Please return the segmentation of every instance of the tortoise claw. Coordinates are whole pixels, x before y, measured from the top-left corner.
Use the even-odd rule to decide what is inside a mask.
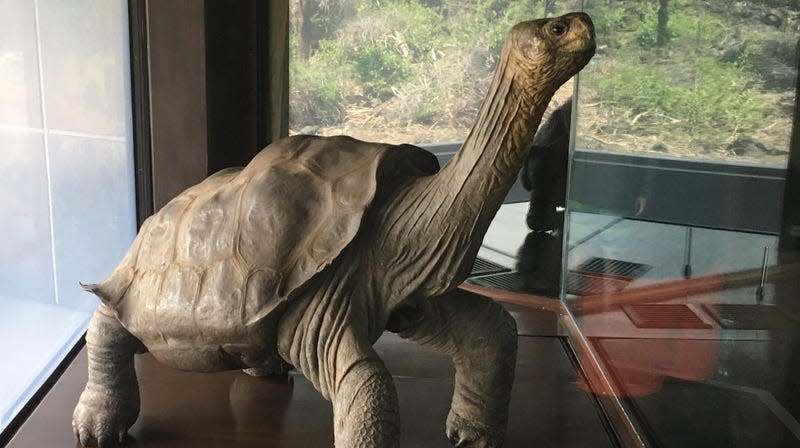
[[[89,430],[84,426],[82,426],[78,431],[78,439],[81,445],[85,447],[90,445],[92,438],[91,438]]]
[[[502,445],[504,431],[492,428],[471,420],[464,419],[451,411],[447,424],[446,434],[451,444],[457,448],[495,448]]]
[[[452,445],[458,448],[466,447],[468,442],[466,439],[461,438],[457,431],[455,429],[448,427],[446,433],[448,439]]]
[[[109,448],[113,445],[111,444],[112,440],[108,435],[103,435],[98,438],[97,442],[98,448]]]

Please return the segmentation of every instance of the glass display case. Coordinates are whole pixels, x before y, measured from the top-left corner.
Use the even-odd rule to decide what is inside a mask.
[[[461,10],[449,2],[340,3],[353,11],[294,11],[309,20],[293,34],[291,129],[296,133],[345,133],[367,139],[425,144],[444,160],[457,149],[469,126],[496,54],[496,29],[514,21],[522,10],[529,18],[581,8],[594,17],[599,50],[587,68],[555,96],[530,158],[486,236],[469,284],[560,299],[593,357],[582,361],[599,363],[611,390],[593,391],[612,396],[646,444],[657,446],[794,446],[800,443],[799,410],[793,377],[800,321],[793,298],[798,293],[784,282],[793,275],[792,266],[781,265],[778,247],[782,217],[793,198],[784,198],[795,107],[800,8],[792,1],[737,2],[680,0],[646,1],[589,0],[580,2],[467,2]],[[459,23],[480,21],[487,33],[461,36]],[[311,94],[324,107],[304,110]]]
[[[587,1],[584,8],[594,17],[601,47],[591,66],[582,72],[576,95],[564,248],[563,298],[645,441],[656,446],[796,446],[800,444],[794,367],[799,323],[794,302],[798,292],[786,287],[792,265],[779,265],[778,243],[784,206],[798,200],[784,197],[787,167],[795,116],[798,28],[796,2],[706,2],[663,0],[630,7],[614,1]]]

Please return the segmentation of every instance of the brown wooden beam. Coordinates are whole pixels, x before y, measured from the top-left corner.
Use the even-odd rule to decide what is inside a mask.
[[[134,121],[137,125],[137,171],[143,173],[137,193],[152,205],[140,204],[140,218],[146,217],[188,187],[223,168],[245,165],[261,149],[269,143],[288,134],[288,7],[282,2],[263,2],[256,0],[131,0],[134,107]],[[147,173],[140,169],[150,161],[150,192],[143,183]],[[150,129],[139,129],[144,122]]]
[[[204,2],[190,0],[150,1],[147,5],[150,81],[150,106],[153,189],[153,203],[156,210],[189,186],[202,180],[208,175],[207,130],[205,16]]]

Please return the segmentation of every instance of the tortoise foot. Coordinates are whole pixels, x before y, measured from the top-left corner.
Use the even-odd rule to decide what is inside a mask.
[[[482,423],[476,419],[468,419],[461,416],[451,410],[447,420],[446,430],[446,434],[451,443],[456,447],[461,448],[493,448],[502,446],[505,433],[504,425],[496,428]]]
[[[124,446],[128,429],[134,422],[138,413],[138,406],[132,405],[132,401],[138,402],[138,400],[132,400],[86,389],[82,394],[79,402],[74,411],[72,423],[73,430],[81,445],[85,447],[92,446],[97,446],[101,448],[120,446]]]

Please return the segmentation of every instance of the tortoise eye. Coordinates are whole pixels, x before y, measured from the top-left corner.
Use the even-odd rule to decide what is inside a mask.
[[[559,21],[554,23],[550,25],[550,30],[552,34],[556,36],[560,36],[566,33],[568,29],[567,25],[564,23]]]

